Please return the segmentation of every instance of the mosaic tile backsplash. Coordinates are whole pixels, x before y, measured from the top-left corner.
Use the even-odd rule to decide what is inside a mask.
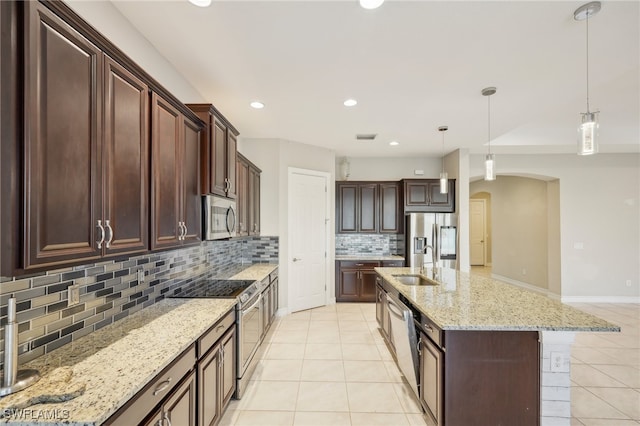
[[[7,320],[7,301],[12,293],[16,297],[19,328],[19,364],[33,359],[153,304],[163,299],[166,293],[181,286],[199,276],[229,277],[248,265],[256,263],[278,263],[279,247],[279,237],[246,237],[237,239],[204,242],[197,246],[164,252],[150,253],[117,261],[109,261],[46,272],[42,275],[25,278],[0,277],[0,365],[3,361],[4,339],[4,326]],[[67,308],[67,288],[71,285],[80,285],[80,303]],[[138,281],[139,270],[144,274],[144,281]]]
[[[393,254],[404,255],[404,235],[400,234],[336,234],[335,239],[335,254],[339,256],[350,255],[388,255]]]

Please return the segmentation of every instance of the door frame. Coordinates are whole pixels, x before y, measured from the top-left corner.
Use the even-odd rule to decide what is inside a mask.
[[[290,219],[293,215],[292,194],[292,187],[291,182],[294,174],[298,174],[324,178],[325,187],[325,239],[324,243],[325,251],[325,306],[330,303],[330,292],[331,288],[329,280],[331,276],[330,260],[329,256],[330,238],[329,227],[331,220],[330,212],[332,208],[329,187],[331,176],[329,172],[298,168],[292,167],[288,167],[287,188],[287,218]],[[292,313],[293,300],[292,299],[293,292],[292,287],[294,283],[291,274],[292,259],[289,252],[292,245],[292,233],[288,226],[287,231],[287,260],[286,258],[287,269],[288,295],[287,293],[288,307],[287,312]],[[292,223],[289,219],[288,223]]]
[[[483,248],[483,266],[491,266],[487,264],[488,239],[487,231],[486,210],[486,200],[481,198],[472,199],[470,201],[470,206],[469,210],[471,213],[471,204],[474,203],[481,202],[482,206],[482,216],[483,214],[482,228]],[[469,243],[470,251],[472,246],[471,241],[470,240]],[[471,240],[471,228],[469,234],[469,239]],[[471,261],[471,252],[469,258]]]

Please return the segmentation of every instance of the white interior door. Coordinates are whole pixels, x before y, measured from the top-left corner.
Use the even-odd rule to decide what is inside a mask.
[[[481,199],[470,199],[470,263],[472,266],[485,265],[485,253],[486,241],[485,236],[486,232],[485,211],[485,200]]]
[[[291,312],[303,310],[325,305],[327,300],[327,248],[328,244],[327,233],[328,212],[327,188],[329,177],[328,173],[291,169],[289,173],[289,257],[288,261],[290,298]]]

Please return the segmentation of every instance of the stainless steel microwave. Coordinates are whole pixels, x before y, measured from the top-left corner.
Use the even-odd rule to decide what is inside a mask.
[[[204,215],[204,238],[207,240],[213,240],[229,238],[236,236],[236,204],[235,200],[228,199],[212,195],[207,195],[203,197]]]

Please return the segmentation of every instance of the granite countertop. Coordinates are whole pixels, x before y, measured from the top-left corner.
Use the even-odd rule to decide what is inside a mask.
[[[32,417],[21,420],[14,417],[1,418],[0,422],[21,425],[45,424],[52,425],[99,425],[105,421],[148,383],[235,305],[235,299],[166,299],[21,366],[20,369],[32,368],[39,370],[42,384],[38,384],[12,395],[0,398],[0,414],[9,415],[12,407],[18,407],[24,399],[34,398],[53,389],[47,389],[48,378],[53,375],[63,375],[66,379],[65,385],[75,389],[85,386],[84,393],[66,402],[41,404],[27,407],[34,412],[45,413],[58,413],[58,419]],[[61,383],[51,381],[50,388]]]
[[[405,257],[398,255],[386,255],[364,254],[358,255],[336,255],[334,260],[345,260],[350,261],[348,260],[356,261],[361,260],[365,261],[369,260],[370,261],[393,260],[400,260],[404,261]]]
[[[419,275],[419,268],[403,267],[405,268],[374,268],[379,275],[402,294],[419,310],[433,321],[443,330],[542,330],[565,331],[620,331],[620,327],[594,316],[538,293],[496,280],[445,268],[441,269],[439,281],[439,285],[408,286],[401,283],[394,275]],[[428,267],[424,275],[431,278],[433,271]]]
[[[264,263],[262,264],[254,264],[250,266],[238,273],[230,277],[230,279],[237,280],[252,280],[261,281],[278,268],[277,264]]]

